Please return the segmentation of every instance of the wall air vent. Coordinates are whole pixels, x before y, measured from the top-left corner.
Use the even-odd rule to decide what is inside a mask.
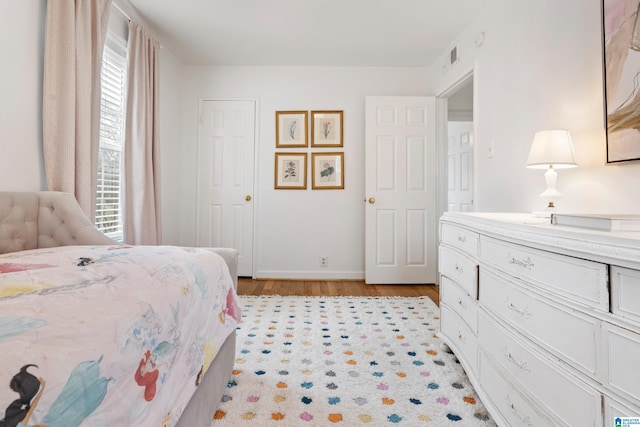
[[[448,58],[449,56],[449,64],[447,65],[451,66],[457,63],[459,59],[458,54],[458,46],[456,45],[451,48],[450,47]]]

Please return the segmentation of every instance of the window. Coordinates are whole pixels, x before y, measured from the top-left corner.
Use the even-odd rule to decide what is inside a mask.
[[[110,237],[119,241],[123,241],[122,200],[122,167],[125,113],[126,57],[126,48],[123,42],[119,42],[112,37],[108,37],[103,54],[101,83],[100,135],[98,157],[96,216],[95,220],[97,228]]]

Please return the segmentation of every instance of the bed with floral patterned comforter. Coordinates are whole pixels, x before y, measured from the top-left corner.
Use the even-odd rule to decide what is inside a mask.
[[[224,341],[235,329],[240,317],[236,294],[227,266],[221,257],[206,249],[163,246],[65,246],[0,255],[0,426],[171,426],[175,424]]]

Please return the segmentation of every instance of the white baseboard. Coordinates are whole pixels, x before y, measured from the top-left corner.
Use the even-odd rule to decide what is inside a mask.
[[[364,272],[342,271],[320,271],[322,270],[314,271],[266,271],[257,271],[255,275],[256,279],[285,279],[290,280],[294,279],[315,280],[364,280],[365,277]]]

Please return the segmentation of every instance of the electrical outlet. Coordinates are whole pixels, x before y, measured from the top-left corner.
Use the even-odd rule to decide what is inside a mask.
[[[320,259],[320,266],[323,267],[327,267],[328,265],[328,257],[326,256],[320,256],[319,261]]]

